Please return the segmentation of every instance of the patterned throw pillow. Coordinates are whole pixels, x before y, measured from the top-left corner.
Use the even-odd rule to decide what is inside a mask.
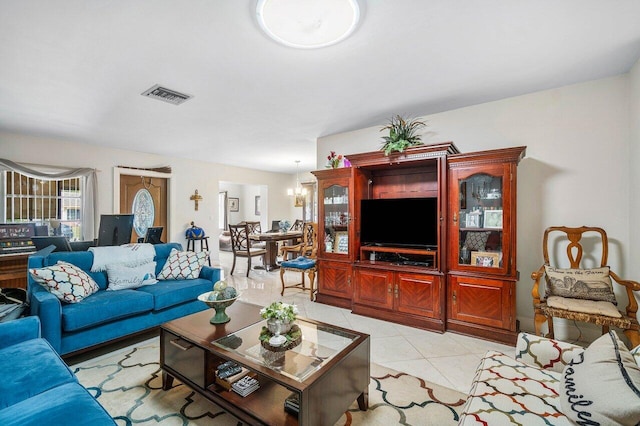
[[[545,273],[547,282],[546,291],[547,296],[553,295],[567,298],[582,299],[612,302],[615,306],[617,303],[609,274],[609,267],[605,267],[590,269],[565,269],[555,268],[545,265]]]
[[[564,369],[560,393],[562,412],[578,424],[601,425],[635,425],[640,424],[640,369],[629,351],[614,332],[609,332],[596,340],[581,354],[575,357],[571,363]]]
[[[142,286],[154,284],[158,282],[155,275],[156,262],[150,262],[137,266],[131,267],[119,264],[111,265],[107,265],[106,267],[108,279],[108,286],[107,290],[111,290],[134,289]]]
[[[172,249],[168,258],[157,278],[161,280],[192,279],[198,278],[201,270],[208,258],[209,253],[205,251],[199,252],[181,252],[175,249]]]
[[[32,268],[29,271],[34,280],[40,284],[59,299],[64,302],[71,303],[76,303],[99,290],[99,288],[95,281],[84,271],[80,268],[72,264],[62,261],[58,261],[56,265],[38,269]]]
[[[464,244],[469,250],[480,251],[484,251],[486,247],[486,244],[490,234],[490,231],[486,231],[480,232],[470,231],[472,232],[467,232],[466,237]]]

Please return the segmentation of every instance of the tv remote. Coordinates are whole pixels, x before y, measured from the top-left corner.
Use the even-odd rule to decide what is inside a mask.
[[[224,379],[232,376],[241,372],[242,370],[241,366],[236,365],[219,372],[218,375],[219,379]]]

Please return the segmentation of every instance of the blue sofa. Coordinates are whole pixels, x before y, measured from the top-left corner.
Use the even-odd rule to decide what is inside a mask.
[[[104,409],[77,380],[75,376],[47,341],[40,337],[40,323],[37,317],[28,317],[0,323],[0,359],[4,361],[3,376],[0,382],[0,424],[4,426],[76,425],[89,425],[94,426],[117,425]]]
[[[205,304],[197,300],[197,296],[211,290],[213,285],[220,278],[220,269],[204,266],[198,279],[160,281],[156,284],[133,289],[106,291],[108,281],[106,272],[90,272],[93,261],[93,253],[89,251],[81,252],[56,252],[48,253],[45,249],[31,255],[28,260],[28,268],[39,268],[54,265],[60,260],[76,265],[89,274],[96,282],[101,290],[76,303],[70,304],[64,303],[28,276],[28,291],[31,315],[38,316],[41,323],[42,335],[60,355],[66,355],[134,333],[153,328],[171,320],[209,308]],[[177,243],[155,244],[156,275],[160,272],[173,247],[182,252],[182,246]]]

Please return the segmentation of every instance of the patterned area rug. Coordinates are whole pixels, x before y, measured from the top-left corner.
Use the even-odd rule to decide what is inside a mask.
[[[159,340],[157,337],[99,357],[70,366],[80,381],[115,419],[118,425],[160,425],[164,426],[183,425],[240,425],[238,421],[215,404],[203,398],[178,381],[174,381],[174,387],[166,392],[161,389],[161,372],[159,366]],[[335,425],[456,425],[459,418],[459,413],[465,400],[465,394],[371,363],[371,380],[369,390],[369,409],[365,412],[360,411],[355,402]]]

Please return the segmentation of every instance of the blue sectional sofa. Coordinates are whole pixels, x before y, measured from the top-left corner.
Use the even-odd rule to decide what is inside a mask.
[[[4,426],[79,425],[101,426],[106,425],[117,425],[114,421],[99,403],[78,382],[74,375],[47,341],[40,337],[40,323],[37,317],[28,317],[0,323],[0,359],[5,361],[2,380],[0,380],[0,424]]]
[[[100,290],[79,302],[71,304],[63,303],[29,275],[28,280],[28,291],[30,303],[30,314],[40,318],[42,335],[60,355],[66,355],[134,333],[153,328],[165,322],[206,309],[207,305],[197,300],[197,296],[211,290],[213,285],[220,277],[220,269],[204,266],[198,279],[160,281],[156,284],[133,289],[106,291],[108,281],[106,272],[90,272],[93,261],[92,251],[78,252],[56,252],[48,253],[46,249],[29,256],[28,268],[40,268],[54,265],[61,260],[78,266],[95,280]],[[179,243],[155,244],[156,275],[161,271],[173,247],[182,252],[182,247]]]

